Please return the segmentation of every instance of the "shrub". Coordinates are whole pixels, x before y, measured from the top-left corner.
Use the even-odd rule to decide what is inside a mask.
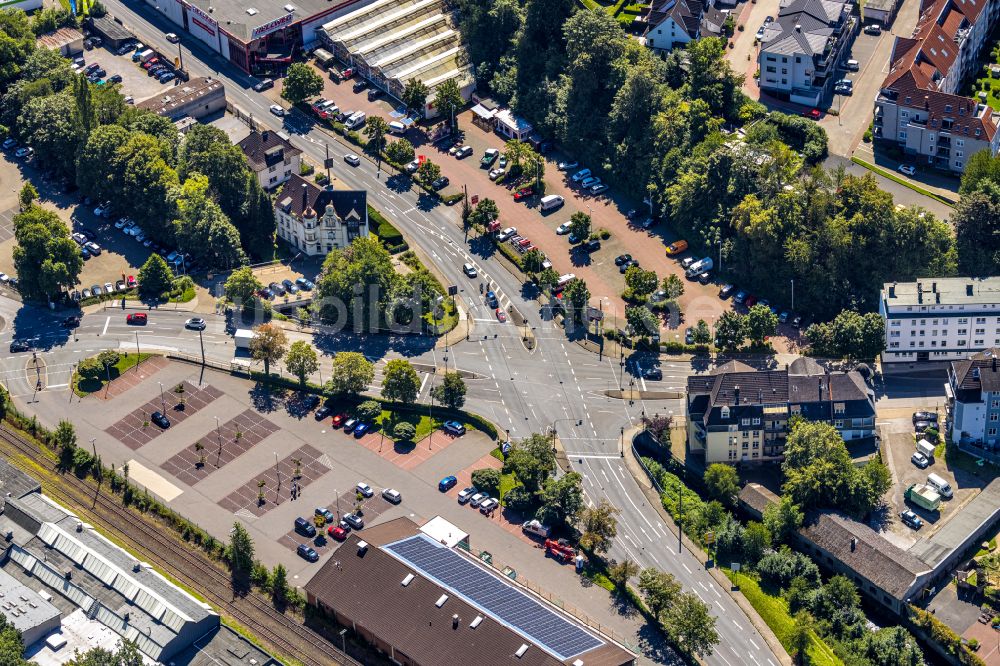
[[[393,436],[396,440],[403,441],[412,441],[416,433],[416,429],[410,422],[403,421],[396,424],[393,430]]]

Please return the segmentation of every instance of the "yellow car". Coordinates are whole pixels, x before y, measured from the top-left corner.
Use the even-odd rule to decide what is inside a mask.
[[[685,240],[678,240],[666,247],[666,256],[675,256],[683,252],[688,249],[688,242]]]

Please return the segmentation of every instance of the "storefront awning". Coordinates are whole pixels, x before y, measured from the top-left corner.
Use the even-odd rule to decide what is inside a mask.
[[[483,120],[492,120],[497,113],[496,109],[492,110],[486,108],[480,104],[476,104],[472,109],[473,114]]]

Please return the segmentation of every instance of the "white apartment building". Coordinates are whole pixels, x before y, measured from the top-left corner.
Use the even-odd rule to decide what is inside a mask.
[[[347,247],[355,238],[368,236],[369,232],[366,197],[366,192],[362,190],[336,190],[329,186],[322,188],[293,173],[277,195],[275,204],[277,236],[299,251],[310,256],[324,256],[333,250]]]
[[[267,130],[259,131],[254,128],[250,135],[238,143],[263,188],[270,190],[287,181],[292,175],[300,172],[302,151],[291,144],[288,136],[282,132],[275,132]]]
[[[907,283],[885,283],[880,295],[879,311],[885,322],[886,348],[882,358],[883,363],[901,362],[951,361],[964,359],[977,352],[1000,345],[1000,277],[983,278],[939,278]]]

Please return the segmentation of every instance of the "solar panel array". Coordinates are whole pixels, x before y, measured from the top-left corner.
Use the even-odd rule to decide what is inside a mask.
[[[384,549],[428,578],[481,609],[495,620],[528,638],[563,661],[603,645],[603,641],[515,587],[449,548],[439,545],[421,533],[387,545]]]

